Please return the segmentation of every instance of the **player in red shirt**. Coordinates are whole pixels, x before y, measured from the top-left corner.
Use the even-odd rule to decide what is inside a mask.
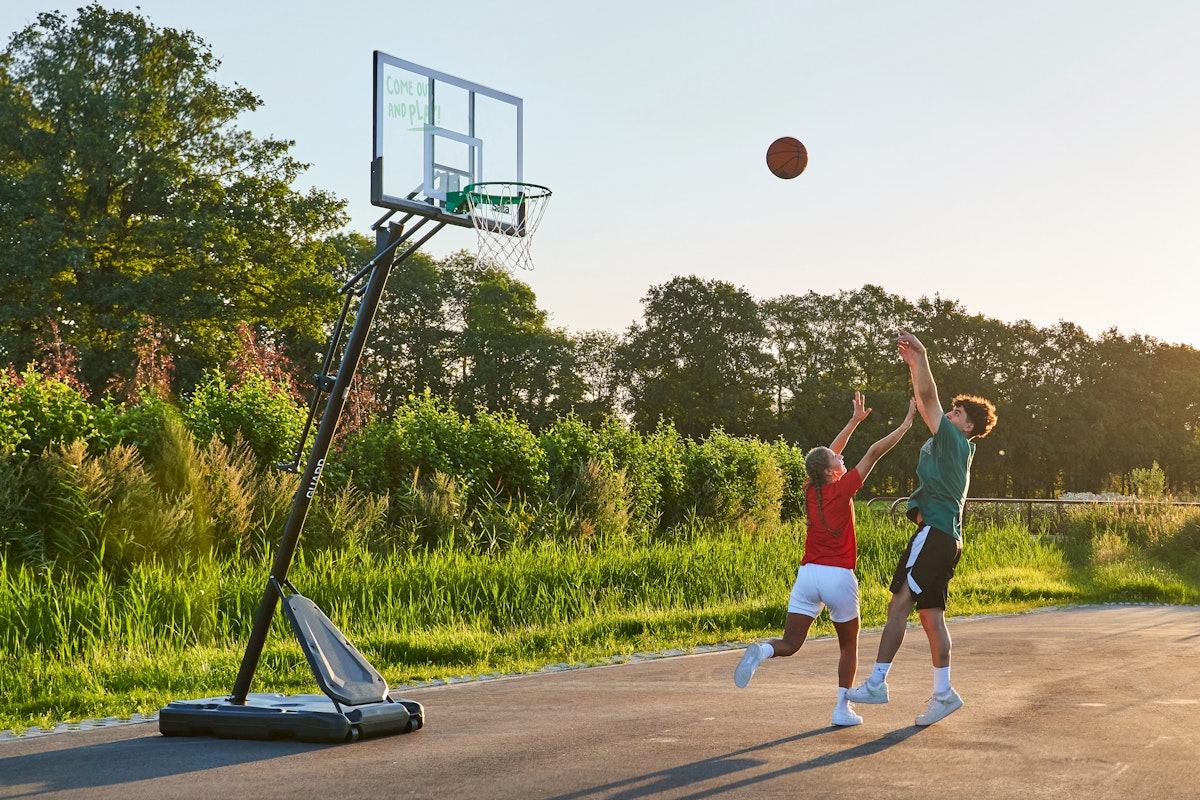
[[[850,471],[846,471],[842,450],[858,424],[871,413],[860,392],[856,392],[851,419],[829,446],[814,448],[806,457],[806,470],[809,478],[805,485],[807,521],[805,550],[791,594],[782,638],[749,645],[735,671],[735,685],[744,688],[760,664],[768,658],[791,656],[800,649],[815,618],[827,606],[839,640],[838,699],[832,718],[833,726],[861,725],[862,719],[847,702],[846,693],[853,685],[857,668],[857,651],[860,616],[858,583],[854,571],[857,554],[854,524],[853,497],[880,458],[896,445],[912,425],[916,407],[915,400],[910,401],[908,413],[898,428],[870,446],[860,462]]]

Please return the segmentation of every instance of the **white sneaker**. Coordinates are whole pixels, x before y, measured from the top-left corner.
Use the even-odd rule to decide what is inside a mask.
[[[743,656],[735,671],[734,682],[738,688],[746,688],[752,676],[765,657],[759,644],[754,644],[747,647]]]
[[[963,701],[955,690],[950,689],[948,694],[940,698],[936,696],[931,697],[929,705],[925,713],[916,717],[915,724],[919,726],[926,726],[934,724],[963,706]]]
[[[851,707],[839,705],[835,709],[832,716],[831,724],[834,726],[841,726],[846,727],[858,725],[863,723],[863,718],[856,713]]]
[[[847,690],[846,699],[851,702],[867,704],[885,704],[889,702],[889,691],[886,682],[881,683],[878,687],[873,687],[868,679],[859,686]]]

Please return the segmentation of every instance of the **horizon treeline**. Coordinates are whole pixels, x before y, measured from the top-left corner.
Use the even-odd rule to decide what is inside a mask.
[[[979,442],[971,494],[1045,497],[1064,491],[1104,491],[1134,470],[1160,465],[1171,493],[1196,493],[1200,477],[1200,351],[1111,329],[1094,338],[1067,320],[1046,328],[974,315],[950,297],[902,298],[870,285],[825,296],[811,291],[758,300],[731,282],[681,275],[646,291],[641,319],[622,331],[572,332],[551,326],[529,285],[458,252],[440,260],[416,253],[394,269],[361,369],[350,426],[393,415],[413,396],[437,397],[459,414],[508,413],[537,433],[572,415],[596,429],[614,418],[645,434],[667,421],[683,436],[699,440],[715,431],[807,448],[828,442],[849,417],[852,393],[862,389],[874,412],[851,441],[851,459],[903,415],[911,387],[893,346],[896,328],[913,330],[928,346],[943,404],[962,392],[990,397],[999,409],[997,429]],[[292,141],[256,137],[236,122],[263,102],[245,87],[221,85],[214,76],[220,63],[195,33],[154,26],[139,15],[91,4],[70,18],[53,11],[11,37],[0,59],[0,361],[19,373],[30,363],[81,388],[95,402],[129,403],[147,395],[185,401],[219,374],[230,379],[252,351],[271,382],[303,404],[340,304],[338,286],[374,256],[374,242],[344,230],[346,201],[318,189],[298,193],[293,187],[307,166],[291,157]],[[878,468],[902,495],[910,485],[919,430]]]

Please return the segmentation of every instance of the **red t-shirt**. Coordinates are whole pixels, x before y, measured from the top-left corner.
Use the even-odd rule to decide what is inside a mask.
[[[820,487],[821,505],[824,521],[817,508],[817,490],[806,483],[807,534],[802,564],[814,563],[851,569],[855,568],[857,555],[854,522],[853,496],[864,484],[856,468],[845,473],[839,481]]]

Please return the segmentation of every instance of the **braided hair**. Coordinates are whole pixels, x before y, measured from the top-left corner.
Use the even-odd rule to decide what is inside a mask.
[[[821,488],[824,482],[823,477],[824,471],[829,465],[831,450],[826,447],[816,447],[808,453],[805,463],[806,472],[808,476],[805,488],[807,497],[809,492],[815,490],[816,494],[816,506],[818,515],[827,533],[835,537],[841,536],[842,531],[833,531],[824,517],[821,493]]]

